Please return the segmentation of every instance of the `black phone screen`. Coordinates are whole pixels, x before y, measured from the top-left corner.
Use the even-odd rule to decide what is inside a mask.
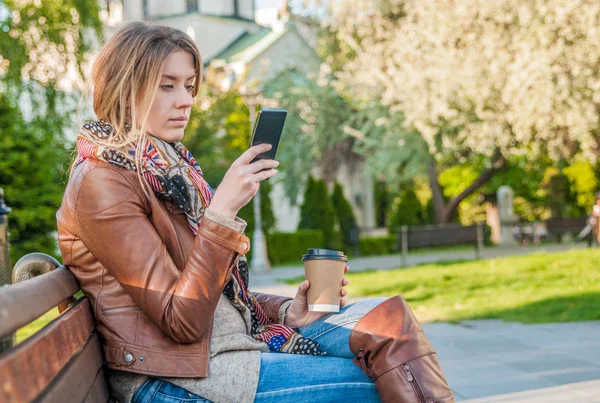
[[[284,126],[287,113],[285,110],[260,110],[258,114],[253,130],[250,145],[251,146],[267,143],[272,145],[271,150],[258,155],[252,162],[261,159],[274,159],[276,154],[277,149]]]

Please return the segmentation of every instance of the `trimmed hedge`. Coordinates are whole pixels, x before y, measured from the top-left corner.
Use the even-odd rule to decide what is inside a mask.
[[[378,237],[364,237],[360,239],[359,252],[361,256],[382,255],[394,253],[396,248],[397,238],[395,235],[388,235],[390,236]]]
[[[274,233],[266,236],[269,260],[272,266],[291,263],[302,264],[301,257],[307,252],[308,248],[321,248],[325,247],[324,239],[322,231],[318,230],[300,230],[294,233]],[[250,253],[246,256],[251,262],[254,245],[252,245]],[[252,244],[252,233],[246,233]]]
[[[309,248],[323,248],[325,245],[323,234],[321,230],[300,230],[295,233],[275,233],[267,237],[269,258],[272,265],[276,265],[293,262],[301,263],[301,258],[306,253]]]

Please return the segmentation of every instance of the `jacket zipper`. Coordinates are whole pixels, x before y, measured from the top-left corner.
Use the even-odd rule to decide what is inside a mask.
[[[125,307],[123,308],[118,308],[106,310],[101,313],[105,316],[113,314],[128,312],[142,311],[140,307]]]
[[[403,367],[406,373],[407,379],[411,384],[415,393],[416,393],[418,400],[422,403],[426,403],[426,401],[422,391],[415,378],[414,377],[410,365],[405,363]]]

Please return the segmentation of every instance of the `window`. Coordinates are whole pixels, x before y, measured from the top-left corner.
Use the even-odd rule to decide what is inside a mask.
[[[143,0],[142,3],[142,14],[144,19],[147,19],[149,15],[148,10],[148,0]]]
[[[186,0],[187,6],[187,12],[191,13],[192,12],[197,12],[198,10],[198,0]]]

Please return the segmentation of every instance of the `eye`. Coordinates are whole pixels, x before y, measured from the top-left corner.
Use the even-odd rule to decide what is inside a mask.
[[[194,90],[195,86],[196,85],[186,85],[186,90],[187,88],[188,92],[192,92]]]
[[[174,88],[172,84],[163,84],[165,85],[160,85],[160,88],[167,90],[173,89]]]

